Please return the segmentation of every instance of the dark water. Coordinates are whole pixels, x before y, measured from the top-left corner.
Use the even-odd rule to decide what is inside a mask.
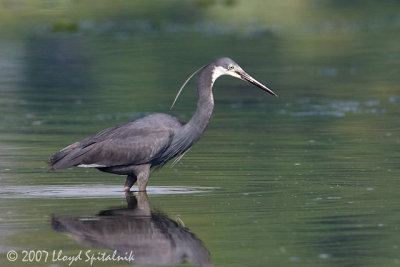
[[[150,3],[133,1],[81,1],[1,1],[0,7],[0,261],[2,266],[68,266],[69,261],[51,257],[53,252],[72,257],[90,250],[95,253],[133,250],[137,262],[166,263],[176,264],[185,260],[199,265],[234,266],[393,266],[400,264],[399,196],[400,126],[400,28],[399,3],[395,1],[234,1],[154,1]],[[171,113],[183,120],[188,120],[195,108],[196,94],[193,81],[188,85],[172,111],[169,107],[180,85],[194,70],[218,56],[230,56],[250,74],[275,91],[280,97],[275,98],[237,79],[223,77],[215,83],[214,93],[216,105],[210,125],[200,142],[173,168],[169,165],[151,175],[148,196],[132,204],[122,191],[124,178],[92,170],[74,169],[48,172],[46,162],[52,153],[69,144],[110,126],[155,112]],[[31,264],[23,261],[23,251],[46,251],[50,257]],[[97,260],[92,266],[121,266],[122,262]],[[10,249],[18,252],[18,259],[12,263],[6,258]],[[83,256],[70,266],[90,266]]]

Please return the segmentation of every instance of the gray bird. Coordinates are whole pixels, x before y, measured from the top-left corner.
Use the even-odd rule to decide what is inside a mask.
[[[199,140],[209,122],[213,110],[214,104],[212,89],[215,80],[222,75],[229,75],[249,82],[269,93],[276,96],[274,92],[250,76],[236,63],[232,59],[224,57],[216,59],[207,65],[202,67],[188,78],[179,91],[175,99],[174,104],[185,85],[192,76],[199,71],[197,83],[198,99],[196,111],[188,123],[183,123],[171,115],[159,113],[146,116],[133,121],[105,129],[96,134],[81,141],[73,143],[53,155],[50,159],[51,170],[56,170],[75,166],[79,167],[96,168],[101,171],[121,175],[127,175],[124,190],[128,192],[137,180],[139,191],[146,191],[151,168],[160,167],[175,157],[181,156]]]

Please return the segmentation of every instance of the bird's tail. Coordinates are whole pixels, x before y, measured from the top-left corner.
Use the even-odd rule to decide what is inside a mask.
[[[50,157],[49,161],[50,169],[53,170],[61,169],[70,167],[73,165],[67,164],[63,160],[67,155],[71,153],[74,149],[78,147],[79,143],[77,142],[76,142],[64,148]]]

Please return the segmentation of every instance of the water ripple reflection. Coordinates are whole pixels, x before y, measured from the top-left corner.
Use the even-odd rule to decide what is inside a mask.
[[[317,116],[325,116],[344,117],[351,114],[381,114],[387,112],[379,100],[370,100],[362,102],[360,101],[334,101],[326,103],[312,103],[310,99],[306,99],[295,103],[286,103],[285,108],[280,110],[280,114],[288,114],[294,117]],[[390,98],[388,102],[395,103],[395,98]]]
[[[120,197],[124,194],[122,186],[100,185],[102,184],[94,185],[47,185],[25,186],[10,186],[0,189],[0,198],[99,198],[97,197],[106,198]],[[146,189],[148,194],[164,195],[173,194],[191,194],[208,192],[217,188],[209,187],[179,186],[150,186]]]

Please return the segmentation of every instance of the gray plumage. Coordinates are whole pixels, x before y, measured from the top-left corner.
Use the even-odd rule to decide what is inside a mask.
[[[54,155],[51,159],[53,169],[60,169],[83,164],[95,164],[106,167],[115,166],[124,166],[133,164],[138,165],[149,163],[156,165],[166,163],[159,158],[164,155],[170,145],[175,135],[174,129],[182,127],[182,123],[175,118],[166,114],[153,114],[136,120],[106,129],[93,136],[87,138],[79,142],[74,143]]]
[[[139,191],[145,191],[150,173],[150,168],[161,166],[173,158],[186,152],[193,144],[197,142],[206,128],[212,113],[214,105],[212,86],[216,79],[222,75],[229,75],[252,83],[269,93],[274,95],[276,94],[247,74],[232,60],[228,58],[219,58],[202,68],[198,76],[197,87],[199,95],[196,112],[187,124],[183,123],[173,116],[166,114],[153,114],[136,120],[103,130],[95,135],[70,145],[53,155],[50,159],[51,169],[56,170],[74,166],[85,167],[93,167],[102,171],[122,175],[128,175],[124,189],[128,192],[133,184],[138,180]]]

